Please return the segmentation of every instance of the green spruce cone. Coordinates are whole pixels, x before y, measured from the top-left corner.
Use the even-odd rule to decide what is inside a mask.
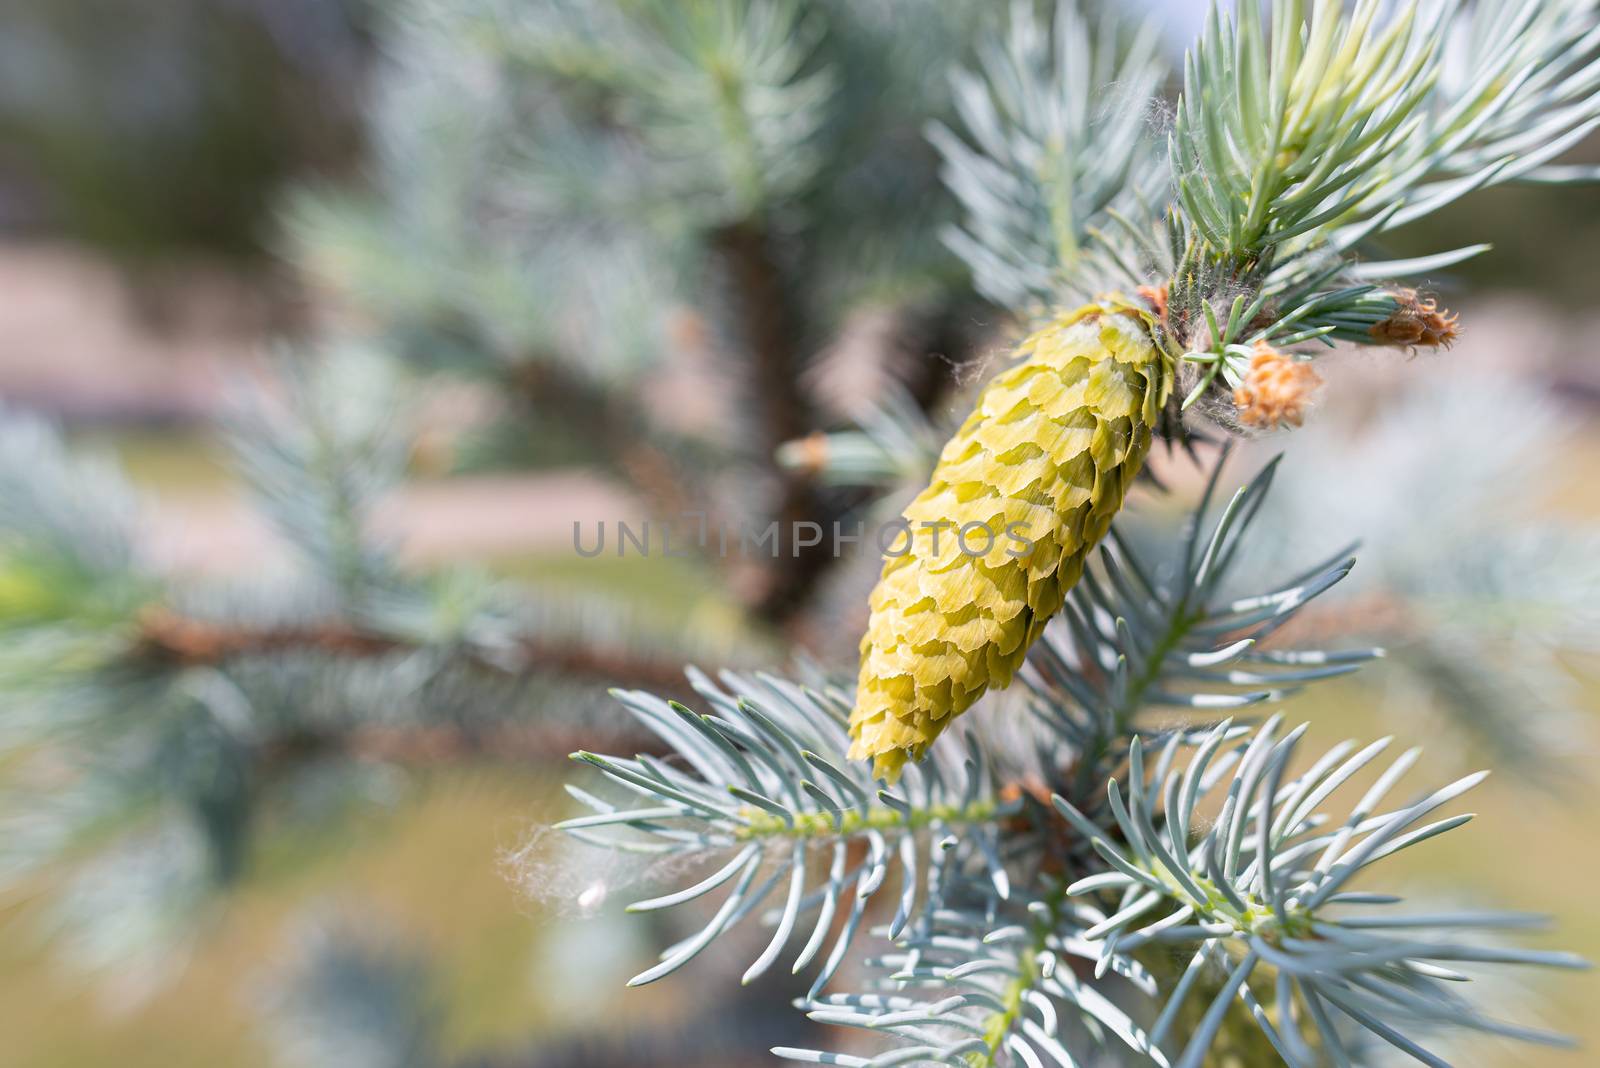
[[[907,758],[919,760],[936,737],[990,687],[1004,688],[1080,576],[1089,553],[1105,535],[1150,447],[1154,428],[1173,385],[1172,365],[1153,338],[1149,313],[1115,298],[1064,314],[1025,340],[1017,351],[1024,359],[1000,373],[985,387],[974,411],[943,450],[930,484],[904,512],[905,530],[895,539],[870,602],[871,620],[861,644],[860,679],[850,723],[853,759],[873,758],[875,773],[894,782]]]

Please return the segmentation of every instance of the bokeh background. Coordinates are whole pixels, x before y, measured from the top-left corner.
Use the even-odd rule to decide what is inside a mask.
[[[704,262],[664,256],[641,234],[698,226],[740,263],[743,208],[655,178],[653,160],[563,155],[560,169],[527,163],[564,135],[533,82],[508,95],[446,28],[450,4],[374,5],[351,0],[11,0],[0,12],[0,404],[54,419],[74,448],[111,455],[145,495],[144,550],[168,572],[211,579],[270,572],[293,552],[253,504],[221,432],[243,383],[347,339],[404,368],[418,401],[402,482],[377,502],[373,523],[411,569],[460,568],[561,594],[564,603],[625,603],[633,626],[768,664],[797,647],[825,660],[853,644],[863,575],[729,574],[698,560],[578,559],[571,525],[658,515],[700,478],[834,514],[861,501],[786,483],[784,469],[745,469],[819,424],[844,424],[885,375],[900,375],[925,414],[948,417],[964,380],[951,366],[979,363],[1004,340],[1005,326],[936,246],[945,207],[927,187],[881,190],[865,165],[816,196],[814,175],[794,185],[839,231],[782,268],[805,273],[804,366],[788,366],[821,413],[808,422],[779,407],[737,427],[724,411],[741,383],[717,361],[718,325],[702,303],[660,298]],[[338,774],[359,779],[358,799],[302,820],[278,813],[254,831],[248,875],[162,942],[60,928],[50,865],[9,883],[0,910],[0,1063],[33,1066],[761,1063],[753,1050],[793,1037],[783,991],[736,992],[730,956],[683,983],[623,991],[665,933],[582,891],[617,874],[579,870],[538,827],[567,814],[559,752],[608,713],[564,689],[525,695],[529,722],[570,701],[544,756],[491,745],[347,754]],[[1403,856],[1403,878],[1433,893],[1553,913],[1560,945],[1600,958],[1596,689],[1587,661],[1600,637],[1589,530],[1600,530],[1599,190],[1520,186],[1479,195],[1396,237],[1396,253],[1492,241],[1495,251],[1432,280],[1447,305],[1463,309],[1464,339],[1448,354],[1352,356],[1334,364],[1316,429],[1251,448],[1245,469],[1280,445],[1290,448],[1281,518],[1283,560],[1321,556],[1345,532],[1366,537],[1372,581],[1354,587],[1319,626],[1405,645],[1413,653],[1311,694],[1294,707],[1322,740],[1385,734],[1427,743],[1432,778],[1488,763],[1503,769],[1478,793],[1475,829]],[[856,126],[829,143],[846,160],[919,152],[921,119],[892,121],[919,87],[873,76],[885,56],[843,40]],[[1480,1051],[1465,1064],[1589,1064],[1600,1044],[1596,979],[1560,977],[1503,996],[1588,1039],[1588,1054]],[[609,228],[500,244],[495,232],[541,210],[563,183],[641,210],[613,212]],[[571,69],[627,64],[634,42],[596,16],[593,53],[555,34],[529,36]],[[894,240],[858,222],[884,194],[917,203]],[[1177,510],[1196,477],[1181,457],[1165,468],[1174,494],[1142,505],[1155,518]],[[616,450],[638,418],[665,427],[673,449]],[[735,272],[696,287],[736,302],[769,281]],[[1154,5],[1179,47],[1196,4]],[[733,999],[740,1025],[707,1037],[704,1013]],[[901,8],[883,4],[890,39],[916,37]],[[1397,625],[1394,590],[1431,608]],[[506,356],[547,346],[577,353],[571,361]],[[1452,569],[1471,573],[1457,588],[1429,586]],[[595,671],[571,687],[600,693]],[[1595,141],[1572,158],[1600,160]],[[541,4],[520,15],[537,30]]]

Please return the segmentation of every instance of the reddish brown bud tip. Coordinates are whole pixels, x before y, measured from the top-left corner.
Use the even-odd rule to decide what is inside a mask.
[[[1136,293],[1150,304],[1158,321],[1165,325],[1167,321],[1167,317],[1169,294],[1168,285],[1142,285],[1137,287]]]
[[[1458,316],[1438,307],[1436,299],[1423,296],[1413,289],[1400,289],[1389,293],[1397,302],[1397,308],[1388,318],[1374,325],[1368,332],[1377,343],[1402,348],[1426,347],[1433,348],[1449,348],[1459,335]]]
[[[1308,364],[1289,357],[1263,342],[1258,342],[1249,369],[1233,396],[1240,422],[1248,426],[1270,428],[1284,424],[1300,426],[1312,395],[1323,380]]]
[[[779,461],[794,470],[810,475],[816,475],[826,468],[829,458],[829,442],[826,433],[816,431],[804,437],[785,442],[778,450]]]

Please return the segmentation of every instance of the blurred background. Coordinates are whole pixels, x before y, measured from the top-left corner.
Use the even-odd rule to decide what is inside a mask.
[[[771,559],[578,556],[572,529],[702,514],[733,525],[880,515],[1011,333],[1006,294],[973,279],[948,228],[960,211],[938,176],[966,114],[948,76],[1002,41],[998,5],[889,0],[762,5],[446,0],[10,0],[0,15],[0,738],[0,1063],[34,1066],[748,1065],[803,1026],[781,985],[738,991],[734,950],[711,954],[692,981],[625,992],[623,984],[677,928],[619,914],[652,872],[608,869],[536,829],[564,816],[567,751],[643,745],[603,693],[609,684],[683,693],[675,665],[849,664],[875,562],[806,551]],[[1391,658],[1292,707],[1320,737],[1425,739],[1434,776],[1491,764],[1476,832],[1404,855],[1405,878],[1438,893],[1554,913],[1561,946],[1600,958],[1593,824],[1600,600],[1600,341],[1600,190],[1517,186],[1475,196],[1396,237],[1395,253],[1492,241],[1495,251],[1431,280],[1465,334],[1451,352],[1333,359],[1315,427],[1245,449],[1240,477],[1286,446],[1268,563],[1306,563],[1362,536],[1362,566],[1315,625],[1391,647]],[[1519,997],[1600,1049],[1596,979],[1580,976]],[[1179,514],[1199,475],[1181,455],[1157,462],[1172,491],[1140,499],[1151,523]],[[1155,4],[1166,48],[1182,48],[1194,4]],[[1048,22],[1012,16],[1013,48],[1048,48]],[[1513,1063],[1586,1063],[1586,1056],[1518,1052]],[[696,1026],[717,1005],[737,1026]],[[1593,137],[1570,158],[1600,161]]]

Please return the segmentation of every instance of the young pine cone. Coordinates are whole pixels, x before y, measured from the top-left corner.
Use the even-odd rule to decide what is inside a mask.
[[[1027,358],[999,374],[985,387],[974,411],[943,450],[929,486],[910,504],[871,599],[871,620],[861,644],[860,679],[850,723],[852,759],[874,758],[874,773],[894,782],[907,758],[919,760],[934,739],[990,687],[1004,688],[1081,573],[1088,555],[1105,534],[1150,446],[1152,433],[1172,387],[1171,364],[1152,339],[1149,315],[1126,305],[1107,302],[1068,312],[1024,341],[1017,352]]]

